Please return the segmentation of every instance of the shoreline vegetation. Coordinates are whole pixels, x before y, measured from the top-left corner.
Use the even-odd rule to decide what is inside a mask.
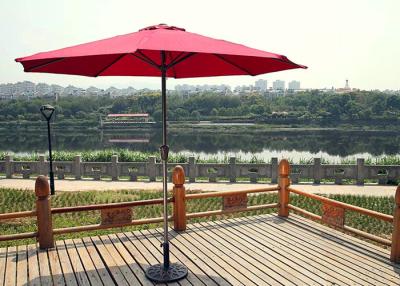
[[[156,162],[161,162],[159,152],[147,152],[133,151],[126,149],[103,149],[105,150],[82,151],[53,151],[53,161],[73,161],[76,155],[81,155],[82,161],[87,162],[111,162],[111,157],[114,155],[118,155],[118,160],[121,162],[147,162],[150,156],[156,157]],[[38,161],[39,157],[42,153],[31,152],[25,153],[0,152],[0,160],[4,162],[6,155],[11,155],[14,161]],[[370,157],[365,159],[365,165],[400,165],[400,156],[385,156],[381,157]],[[197,163],[229,163],[229,156],[225,156],[222,158],[215,156],[208,157],[206,158],[199,155],[194,155]],[[247,159],[236,156],[236,163],[269,163],[272,158],[261,158],[257,156]],[[188,162],[189,155],[171,152],[169,156],[169,162],[174,163],[184,163]],[[340,162],[331,162],[325,158],[321,158],[321,164],[335,164],[349,165],[356,164],[356,158],[346,159],[341,159]],[[301,158],[297,160],[291,158],[287,158],[291,164],[313,164],[313,159],[309,159]]]
[[[216,123],[254,123],[259,128],[287,127],[292,128],[330,128],[372,130],[395,130],[400,131],[400,95],[377,91],[356,91],[340,94],[315,90],[310,90],[278,96],[267,92],[259,92],[225,95],[215,92],[201,92],[193,94],[181,94],[174,91],[169,91],[168,100],[168,119],[171,123],[171,128],[209,128],[192,123],[202,121],[210,121]],[[9,128],[42,128],[43,122],[38,108],[44,104],[52,104],[56,109],[54,125],[59,128],[77,127],[100,129],[100,118],[104,118],[111,113],[148,113],[151,120],[159,123],[161,119],[161,104],[160,93],[155,91],[148,91],[135,95],[114,97],[108,96],[65,96],[57,98],[53,97],[21,98],[0,101],[0,124]]]

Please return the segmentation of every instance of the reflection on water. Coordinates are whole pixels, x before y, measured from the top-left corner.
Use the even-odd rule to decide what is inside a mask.
[[[243,128],[236,132],[225,133],[198,130],[173,131],[169,132],[169,144],[173,152],[184,152],[188,154],[200,154],[204,157],[213,156],[227,156],[236,154],[244,158],[250,158],[254,155],[261,158],[279,157],[300,158],[322,157],[335,159],[346,157],[365,157],[387,155],[400,155],[400,134],[387,132],[358,132],[330,130],[308,131],[268,131],[256,132],[252,130],[243,132]],[[161,130],[157,129],[150,130],[129,130],[114,132],[88,131],[69,131],[55,130],[53,140],[55,150],[96,150],[108,148],[126,148],[139,151],[157,151],[161,143]],[[22,130],[11,130],[7,132],[1,131],[0,136],[0,150],[16,152],[42,152],[47,151],[46,130],[39,132],[29,132]]]

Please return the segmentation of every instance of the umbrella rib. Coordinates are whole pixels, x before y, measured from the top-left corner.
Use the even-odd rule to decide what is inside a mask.
[[[96,77],[97,77],[102,73],[113,65],[124,57],[127,54],[122,54],[115,59],[109,64],[104,67],[98,72],[93,76]]]
[[[167,64],[167,69],[171,68],[185,60],[192,56],[196,54],[195,52],[191,52],[180,58],[175,60],[176,61],[172,62],[168,65]]]
[[[26,69],[26,72],[30,72],[38,68],[40,68],[54,63],[59,62],[65,59],[66,58],[56,58],[58,59],[54,59],[46,63],[37,65],[28,69],[27,71]]]
[[[217,54],[214,54],[214,56],[215,56],[227,63],[243,71],[249,75],[253,76],[256,75],[252,73],[245,68],[244,68],[233,62],[227,59],[221,55]]]
[[[161,65],[159,65],[150,58],[144,54],[144,53],[139,50],[136,51],[140,54],[140,58],[138,55],[134,54],[132,55],[134,55],[138,58],[157,68],[160,69],[161,69]]]

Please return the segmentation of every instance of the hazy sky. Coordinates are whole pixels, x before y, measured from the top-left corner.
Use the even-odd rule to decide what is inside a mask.
[[[112,85],[119,87],[133,86],[137,88],[159,88],[161,81],[157,78],[131,77],[107,77],[91,78],[75,76],[24,73],[21,65],[14,62],[14,58],[29,55],[37,52],[50,50],[136,31],[143,27],[160,23],[184,27],[187,31],[244,44],[256,48],[285,55],[297,63],[307,65],[309,70],[295,70],[263,75],[255,77],[245,76],[174,80],[168,80],[168,88],[172,88],[175,84],[228,84],[232,86],[254,83],[257,79],[268,79],[270,85],[274,79],[293,80],[300,80],[302,87],[320,88],[327,87],[342,87],[347,77],[350,82],[350,86],[365,89],[400,89],[400,0],[328,1],[314,0],[244,1],[224,0],[180,1],[176,0],[160,1],[117,1],[90,0],[79,1],[33,0],[29,1],[15,0],[0,0],[0,83],[23,81],[43,82],[86,87],[93,85],[102,88]]]

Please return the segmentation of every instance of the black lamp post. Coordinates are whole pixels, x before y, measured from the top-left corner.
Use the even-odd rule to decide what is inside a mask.
[[[47,122],[48,135],[48,139],[49,159],[49,167],[50,185],[51,195],[55,195],[54,180],[54,176],[52,162],[52,153],[51,140],[50,125],[50,121],[55,110],[55,108],[49,104],[41,106],[40,111]]]

